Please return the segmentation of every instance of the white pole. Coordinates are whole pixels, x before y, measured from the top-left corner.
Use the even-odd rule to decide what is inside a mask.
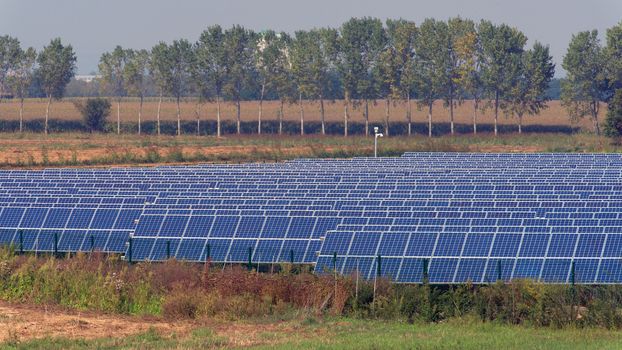
[[[377,141],[379,137],[383,137],[383,134],[378,132],[378,127],[374,127],[374,134],[375,132],[374,139],[374,157],[377,157]]]

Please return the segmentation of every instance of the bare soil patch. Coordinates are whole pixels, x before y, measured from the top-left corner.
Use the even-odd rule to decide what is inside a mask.
[[[20,304],[12,304],[0,300],[0,344],[7,342],[15,343],[44,338],[61,338],[87,340],[107,338],[119,339],[153,330],[163,337],[168,338],[174,335],[180,340],[189,337],[193,330],[200,328],[208,328],[229,347],[243,347],[281,343],[287,340],[287,335],[295,333],[302,339],[327,333],[325,329],[303,329],[297,321],[249,322],[214,320],[165,320],[160,318],[116,315],[106,314],[88,311],[82,312],[47,306],[36,306]]]
[[[145,318],[103,314],[91,312],[82,312],[60,309],[56,307],[17,305],[0,301],[0,339],[0,343],[8,341],[20,341],[50,337],[61,337],[73,339],[120,338],[144,332],[152,328],[162,335],[179,334],[183,335],[189,333],[195,325],[189,322],[183,321],[170,322],[153,318]]]

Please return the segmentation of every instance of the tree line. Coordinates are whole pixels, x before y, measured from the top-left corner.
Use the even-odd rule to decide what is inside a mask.
[[[156,87],[159,100],[156,116],[157,133],[160,134],[160,106],[164,97],[173,97],[177,105],[177,134],[181,134],[180,100],[188,96],[195,96],[197,133],[200,129],[202,102],[216,102],[216,136],[221,136],[221,104],[225,101],[235,104],[237,133],[241,133],[240,102],[251,95],[258,99],[257,132],[262,134],[263,100],[279,100],[278,132],[283,133],[283,104],[299,105],[300,133],[305,134],[305,101],[317,102],[320,110],[322,135],[325,131],[324,104],[337,98],[343,100],[343,133],[347,136],[352,107],[364,110],[365,134],[369,134],[369,103],[384,103],[384,133],[389,135],[393,107],[397,102],[406,104],[406,115],[398,117],[407,122],[409,135],[412,129],[412,104],[427,111],[427,134],[432,137],[434,102],[441,99],[449,112],[450,132],[454,133],[454,107],[468,100],[472,105],[473,133],[477,133],[477,114],[488,107],[494,111],[494,134],[498,132],[497,124],[500,113],[515,118],[520,133],[524,116],[537,114],[548,105],[547,90],[556,70],[548,46],[535,42],[531,48],[526,47],[527,37],[516,28],[484,20],[478,23],[459,17],[443,21],[428,18],[419,25],[405,19],[381,21],[375,17],[351,18],[339,28],[323,28],[296,31],[291,34],[269,30],[258,33],[238,25],[225,29],[218,25],[209,26],[194,43],[185,39],[159,43],[149,50],[126,49],[119,46],[101,56],[99,66],[101,87],[116,103],[116,132],[121,132],[120,103],[122,96],[139,97],[138,134],[141,130],[143,100],[152,84]],[[572,119],[588,117],[593,120],[595,133],[600,133],[598,110],[602,102],[608,102],[621,85],[622,27],[621,23],[607,31],[607,44],[601,45],[596,31],[578,33],[573,36],[562,64],[568,75],[561,83],[562,101]],[[40,84],[48,99],[46,130],[50,103],[62,97],[67,84],[75,72],[76,57],[71,46],[62,44],[60,39],[55,39],[38,54],[32,48],[22,49],[17,38],[0,37],[0,88],[22,99],[28,94],[28,86],[35,80]]]

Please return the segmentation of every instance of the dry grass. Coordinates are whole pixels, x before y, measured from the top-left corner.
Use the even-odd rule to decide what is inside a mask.
[[[370,137],[356,136],[350,137],[309,135],[304,137],[296,136],[257,135],[229,136],[221,138],[185,135],[180,137],[164,136],[66,133],[46,135],[34,133],[0,133],[0,166],[9,167],[125,165],[171,163],[214,162],[251,162],[276,161],[304,157],[336,157],[369,156],[373,154],[373,141]],[[495,137],[491,134],[450,136],[443,136],[430,139],[421,135],[390,137],[381,140],[379,149],[380,155],[395,156],[407,151],[459,151],[482,152],[620,152],[622,148],[606,139],[585,133],[572,134],[552,133],[535,133],[531,134],[505,134]]]
[[[190,333],[191,322],[161,320],[151,317],[132,317],[120,315],[104,314],[91,311],[77,311],[48,305],[44,307],[37,307],[25,304],[12,304],[0,300],[0,328],[7,331],[0,332],[0,343],[10,341],[14,338],[24,340],[48,337],[63,337],[73,339],[92,339],[104,337],[123,337],[147,331],[151,328],[163,333],[174,333],[185,334]]]
[[[524,118],[524,125],[571,125],[566,112],[558,101],[551,101],[548,108],[543,111],[540,116],[529,116]],[[67,120],[79,120],[82,119],[71,101],[66,99],[62,101],[53,103],[51,110],[51,118]],[[41,119],[45,116],[46,101],[42,99],[28,99],[25,104],[24,116],[25,120]],[[135,122],[137,118],[139,103],[131,98],[121,103],[121,122]],[[18,120],[19,101],[14,100],[0,102],[0,120]],[[343,120],[343,100],[325,104],[325,115],[327,121],[339,122]],[[455,109],[455,123],[472,124],[472,101],[467,101]],[[241,117],[243,121],[255,121],[258,114],[258,101],[246,101],[241,103]],[[384,120],[385,110],[384,100],[376,103],[370,103],[370,122],[380,122]],[[305,101],[305,120],[310,121],[320,121],[319,103]],[[406,103],[399,102],[391,107],[391,121],[400,122],[406,122]],[[263,120],[277,120],[279,103],[275,101],[265,101],[264,105]],[[176,104],[170,100],[162,103],[161,120],[176,120]],[[181,104],[182,120],[196,120],[196,102],[187,101]],[[143,121],[155,121],[158,104],[156,100],[149,100],[144,104]],[[436,102],[433,112],[433,119],[437,122],[449,122],[449,110],[443,107],[441,100]],[[216,103],[206,103],[201,106],[200,113],[201,120],[216,120]],[[299,121],[299,106],[295,104],[290,105],[286,104],[284,111],[284,120]],[[223,103],[221,109],[222,120],[235,120],[235,106],[230,103]],[[417,105],[413,101],[412,105],[413,115],[413,122],[427,123],[427,110],[418,110]],[[363,105],[352,110],[351,117],[351,122],[364,122]],[[489,109],[484,112],[479,112],[478,123],[493,123],[493,111]],[[502,115],[499,120],[499,124],[516,124],[516,120]],[[578,127],[590,129],[592,124],[586,119],[578,122]],[[116,120],[116,105],[114,102],[109,120]],[[605,113],[603,107],[601,115]]]

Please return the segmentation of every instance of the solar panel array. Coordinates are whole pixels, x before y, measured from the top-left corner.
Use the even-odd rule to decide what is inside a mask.
[[[13,170],[0,171],[0,244],[12,244],[28,251],[53,252],[99,251],[121,253],[135,260],[158,261],[170,258],[193,261],[273,263],[284,262],[315,264],[317,272],[335,269],[344,275],[356,271],[369,279],[379,273],[397,282],[422,282],[425,265],[431,283],[486,283],[501,279],[527,278],[553,283],[622,283],[622,156],[614,154],[530,154],[408,153],[396,158],[300,159],[288,162],[226,165],[169,166],[142,168]]]

